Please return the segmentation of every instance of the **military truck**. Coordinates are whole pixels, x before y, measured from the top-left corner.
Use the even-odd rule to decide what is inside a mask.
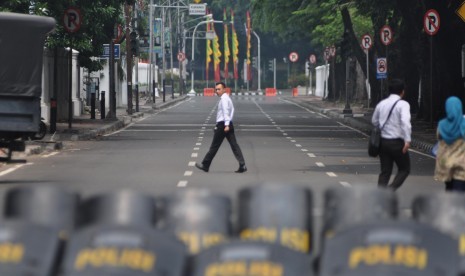
[[[7,155],[0,158],[1,162],[26,162],[22,160],[12,160],[12,151],[25,151],[25,142],[21,138],[38,132],[41,118],[40,103],[42,92],[43,53],[46,36],[55,28],[56,21],[52,18],[41,16],[0,12],[0,66],[0,149]]]

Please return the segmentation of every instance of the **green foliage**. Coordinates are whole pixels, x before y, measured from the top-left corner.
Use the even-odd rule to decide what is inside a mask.
[[[92,59],[92,57],[100,56],[103,50],[103,43],[109,43],[113,34],[113,30],[115,23],[122,22],[121,14],[122,6],[125,0],[88,0],[74,1],[50,0],[38,0],[34,1],[24,0],[10,0],[0,6],[0,10],[20,13],[33,14],[54,17],[57,23],[55,31],[49,36],[45,46],[50,48],[59,47],[59,48],[72,46],[72,48],[80,52],[79,61],[81,66],[87,68],[90,72],[98,70],[102,68],[100,62]],[[75,33],[69,34],[63,26],[63,17],[64,11],[69,7],[75,7],[79,9],[82,17],[82,23],[80,29]]]

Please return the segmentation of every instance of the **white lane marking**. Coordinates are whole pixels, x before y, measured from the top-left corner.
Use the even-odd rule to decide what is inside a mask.
[[[352,187],[352,185],[351,184],[347,182],[341,182],[343,181],[339,182],[342,186],[347,187]]]
[[[297,140],[292,140],[289,142],[291,142],[295,143],[296,141]]]
[[[302,145],[298,144],[294,145],[297,147],[302,147]]]
[[[326,172],[327,175],[331,177],[337,177],[337,175],[333,172]]]
[[[317,156],[315,154],[311,153],[307,153],[308,156],[312,158],[315,158]]]
[[[301,151],[305,152],[309,151],[306,149],[301,149]]]
[[[192,150],[197,151],[201,149],[198,147],[194,147],[194,149]]]
[[[188,181],[179,181],[177,185],[177,187],[186,187],[188,183]]]
[[[4,171],[0,172],[0,176],[3,176],[15,171],[20,168],[26,165],[31,165],[34,163],[29,163],[25,164],[20,164],[8,169]]]
[[[325,165],[321,162],[316,162],[315,164],[319,167],[325,167]]]
[[[298,104],[288,100],[278,99],[281,101],[283,101],[288,103],[299,107],[304,110],[305,110],[310,113],[313,114],[315,114],[316,112],[313,111]],[[319,115],[325,118],[329,119],[329,117],[323,114],[319,113],[317,113]]]
[[[46,155],[41,156],[44,158],[47,158],[55,155],[59,153],[60,152],[53,152]]]
[[[203,144],[201,143],[196,143],[196,146],[201,146]]]
[[[197,158],[198,157],[198,153],[192,153],[191,156],[193,158]]]
[[[192,161],[188,163],[188,166],[192,167],[195,166],[195,161]]]
[[[193,171],[185,171],[184,176],[191,176],[193,173]]]

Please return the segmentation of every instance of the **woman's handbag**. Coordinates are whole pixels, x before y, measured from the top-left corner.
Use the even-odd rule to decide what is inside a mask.
[[[381,140],[381,132],[384,127],[389,119],[395,106],[400,100],[397,100],[391,108],[388,116],[386,120],[386,121],[381,128],[378,126],[373,127],[373,128],[371,132],[368,145],[368,155],[371,157],[376,157],[379,155]]]

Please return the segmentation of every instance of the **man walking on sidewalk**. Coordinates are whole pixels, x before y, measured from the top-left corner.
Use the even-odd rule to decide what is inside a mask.
[[[372,119],[373,125],[382,127],[380,153],[381,173],[379,174],[378,187],[388,187],[394,190],[398,189],[403,183],[410,173],[410,159],[408,151],[411,140],[411,119],[409,103],[403,100],[404,94],[404,82],[398,79],[393,79],[389,84],[389,97],[381,101],[376,107]],[[397,165],[398,171],[392,183],[388,186],[389,181],[392,173],[394,163]]]
[[[208,172],[212,161],[216,154],[225,137],[227,139],[236,158],[239,163],[239,167],[236,173],[242,173],[247,171],[241,149],[237,143],[234,131],[233,121],[234,107],[232,101],[229,96],[225,91],[226,85],[222,81],[215,84],[215,92],[220,98],[217,109],[216,125],[214,129],[214,135],[212,143],[208,152],[204,158],[201,164],[196,163],[195,166],[201,170]]]

